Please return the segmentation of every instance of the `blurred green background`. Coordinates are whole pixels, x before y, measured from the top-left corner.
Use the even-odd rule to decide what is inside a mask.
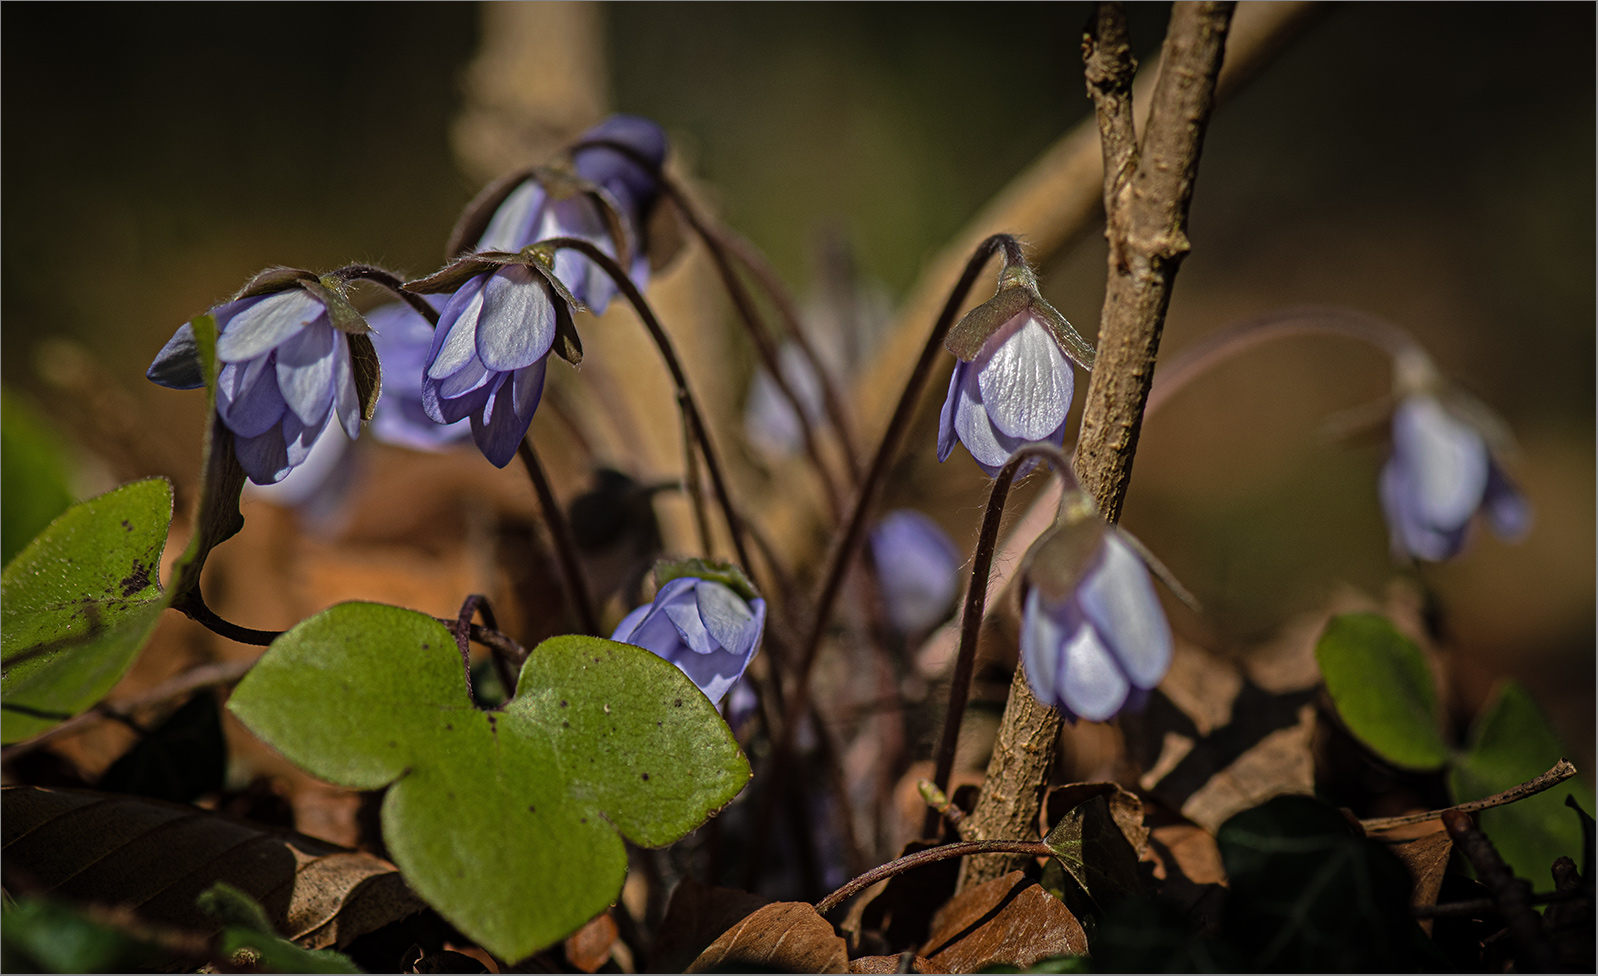
[[[1458,563],[1426,571],[1468,702],[1481,702],[1497,675],[1518,675],[1539,695],[1584,766],[1592,760],[1594,664],[1594,9],[1588,4],[1335,6],[1214,118],[1192,210],[1193,253],[1182,269],[1166,329],[1166,356],[1241,318],[1287,304],[1339,303],[1374,312],[1413,329],[1451,375],[1505,415],[1523,442],[1512,468],[1540,510],[1534,534],[1516,547],[1482,536]],[[436,267],[449,225],[478,186],[461,168],[450,135],[481,28],[475,5],[9,5],[4,9],[2,378],[87,449],[77,483],[82,492],[140,472],[188,477],[200,424],[198,400],[153,388],[141,373],[172,329],[271,263],[323,268],[361,259],[420,274]],[[661,120],[722,215],[761,246],[802,294],[814,279],[818,234],[841,227],[867,277],[902,297],[931,255],[1022,167],[1088,111],[1078,50],[1087,4],[759,5],[661,4],[610,5],[602,13],[610,103]],[[1317,435],[1325,416],[1383,393],[1386,364],[1367,350],[1321,339],[1266,346],[1203,379],[1147,425],[1125,519],[1205,601],[1208,617],[1180,624],[1220,644],[1257,638],[1347,584],[1379,598],[1393,574],[1374,490],[1383,438],[1333,444]],[[1104,242],[1095,234],[1044,268],[1048,296],[1091,337],[1104,286]],[[922,497],[966,543],[973,536],[981,473],[953,457]],[[1161,39],[1167,6],[1132,5],[1134,46],[1150,61]]]

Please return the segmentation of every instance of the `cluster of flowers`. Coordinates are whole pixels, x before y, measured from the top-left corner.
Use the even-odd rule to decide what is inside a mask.
[[[425,307],[394,303],[360,316],[345,297],[348,276],[276,270],[260,275],[233,299],[210,310],[216,329],[216,412],[244,471],[258,486],[277,483],[306,460],[332,420],[353,440],[365,419],[381,441],[432,451],[471,437],[488,461],[503,468],[516,454],[539,402],[551,352],[574,363],[582,358],[573,313],[605,311],[619,284],[580,250],[542,242],[576,238],[612,259],[639,290],[651,274],[649,220],[661,194],[659,171],[668,150],[662,129],[647,119],[616,115],[587,132],[556,165],[520,171],[489,186],[468,209],[448,246],[454,264],[405,288],[428,297]],[[1136,541],[1102,520],[1078,491],[1062,524],[1038,541],[1029,557],[1020,648],[1037,698],[1085,719],[1105,720],[1162,681],[1172,657],[1172,636]],[[937,451],[942,462],[959,442],[991,477],[1027,444],[1063,445],[1075,387],[1072,363],[1090,371],[1094,351],[1040,295],[1031,268],[1011,254],[994,298],[973,310],[951,332],[947,344],[957,358],[940,418]],[[1434,561],[1456,554],[1478,509],[1505,535],[1524,530],[1530,511],[1493,459],[1481,426],[1450,406],[1429,369],[1409,369],[1393,419],[1393,452],[1381,475],[1380,488],[1396,554]],[[656,599],[626,615],[613,638],[643,646],[675,664],[717,704],[737,685],[759,645],[767,607],[737,571],[697,564],[659,577]],[[935,524],[915,512],[896,512],[881,520],[870,540],[889,623],[908,635],[920,635],[947,616],[958,590],[959,552]],[[163,348],[146,375],[160,385],[189,390],[205,383],[194,329],[186,323]],[[377,398],[378,361],[387,366],[386,398]],[[818,396],[811,382],[803,391],[807,411]]]

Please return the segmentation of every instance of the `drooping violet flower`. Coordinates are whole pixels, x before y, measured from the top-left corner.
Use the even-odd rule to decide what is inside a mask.
[[[337,425],[330,425],[313,445],[305,460],[275,484],[246,486],[246,496],[265,500],[273,504],[294,509],[304,522],[322,533],[333,534],[342,526],[348,513],[347,504],[361,467],[359,443],[348,439]]]
[[[1105,721],[1158,685],[1170,667],[1173,653],[1172,633],[1143,558],[1122,531],[1101,521],[1084,495],[1075,516],[1043,537],[1028,556],[1021,639],[1022,658],[1033,694],[1038,700],[1090,721]]]
[[[467,211],[456,249],[513,252],[555,236],[585,239],[610,256],[622,259],[632,281],[642,289],[647,283],[650,266],[645,228],[659,193],[657,172],[668,150],[664,132],[655,122],[635,116],[615,115],[584,133],[562,165],[523,171],[491,185]],[[616,292],[615,285],[597,265],[573,250],[563,250],[555,256],[554,272],[577,300],[597,314],[603,313]],[[597,141],[616,143],[637,154],[638,160],[605,145],[583,145]],[[493,209],[478,233],[471,232],[483,219],[479,214],[491,205]]]
[[[1499,468],[1480,429],[1450,409],[1437,395],[1414,391],[1401,400],[1393,414],[1393,452],[1380,473],[1380,495],[1395,556],[1441,562],[1460,552],[1472,517],[1481,510],[1500,537],[1514,539],[1528,531],[1532,517],[1530,505]]]
[[[373,309],[364,316],[372,329],[371,339],[384,366],[383,389],[371,425],[371,435],[381,442],[421,451],[442,451],[472,436],[470,424],[464,419],[451,424],[440,424],[429,416],[423,404],[423,387],[426,364],[435,336],[434,327],[406,302],[391,302]],[[447,295],[428,295],[427,301],[441,312],[447,303]]]
[[[572,297],[537,257],[502,254],[470,255],[431,277],[407,284],[406,289],[421,293],[453,292],[441,314],[424,363],[421,384],[422,409],[438,424],[452,424],[469,417],[473,438],[487,460],[502,468],[515,456],[541,397],[549,353],[553,350],[575,363],[582,353],[571,319]]]
[[[878,581],[890,623],[903,635],[917,635],[925,632],[948,616],[960,588],[959,571],[962,560],[959,550],[938,525],[925,515],[912,510],[896,510],[883,517],[870,532],[869,543]]]
[[[775,458],[791,456],[803,448],[803,435],[799,421],[790,402],[782,393],[773,377],[763,369],[754,374],[744,412],[744,429],[750,443]],[[778,366],[786,383],[800,403],[806,418],[814,428],[825,423],[823,383],[797,344],[786,343],[778,350]]]
[[[1014,451],[1029,443],[1062,444],[1075,386],[1070,359],[1091,370],[1094,351],[1038,293],[1035,276],[1028,267],[1008,258],[997,295],[967,314],[950,332],[945,345],[958,357],[940,418],[938,452],[940,463],[948,458],[957,438],[990,476],[995,476]]]
[[[657,581],[671,572],[702,572],[713,578],[697,575],[677,575],[661,584],[653,601],[630,612],[620,623],[610,639],[643,647],[678,667],[716,706],[738,682],[758,648],[766,614],[766,602],[753,594],[739,572],[733,575],[693,559],[664,574],[657,569]]]
[[[237,299],[211,309],[217,327],[216,354],[218,362],[216,409],[221,422],[234,436],[234,450],[246,474],[258,485],[274,484],[307,459],[312,446],[335,414],[348,437],[355,438],[376,394],[375,382],[367,393],[358,390],[355,358],[370,366],[370,379],[376,381],[376,358],[366,337],[366,324],[342,296],[343,282],[298,271],[270,271],[256,277]],[[147,369],[148,379],[178,389],[195,388],[203,383],[192,324],[183,325]]]

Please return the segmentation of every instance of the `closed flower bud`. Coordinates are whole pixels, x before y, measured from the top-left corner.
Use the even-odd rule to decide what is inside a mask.
[[[664,564],[657,570],[657,582],[662,582],[653,601],[632,611],[622,621],[610,639],[643,647],[678,667],[716,706],[738,682],[759,647],[766,613],[766,602],[753,594],[742,574],[731,568],[691,560],[678,565]],[[674,575],[678,573],[701,573],[705,575]]]
[[[899,510],[888,513],[872,530],[869,539],[873,562],[889,622],[901,633],[910,636],[922,634],[948,617],[960,588],[959,573],[962,557],[955,545],[935,522],[921,513],[909,510]]]
[[[1028,559],[1021,639],[1022,658],[1033,694],[1039,701],[1090,721],[1105,721],[1158,685],[1170,667],[1174,645],[1166,616],[1154,592],[1150,573],[1135,545],[1119,528],[1102,523],[1089,505],[1038,541]]]
[[[1034,274],[1021,263],[1007,264],[997,295],[972,311],[951,330],[946,345],[958,357],[940,418],[938,449],[939,462],[947,460],[957,438],[990,476],[995,476],[1014,451],[1029,443],[1063,444],[1066,419],[1072,403],[1074,383],[1070,359],[1091,370],[1094,351],[1038,293]]]
[[[1529,504],[1501,471],[1478,427],[1451,409],[1440,397],[1427,392],[1411,392],[1399,402],[1392,419],[1393,450],[1380,475],[1380,497],[1389,526],[1394,557],[1441,561],[1455,556],[1462,548],[1471,519],[1480,510],[1499,536],[1514,539],[1528,531],[1532,518]]]

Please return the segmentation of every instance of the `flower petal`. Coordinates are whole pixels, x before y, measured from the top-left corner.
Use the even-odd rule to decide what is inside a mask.
[[[546,198],[543,188],[536,179],[530,178],[521,183],[498,207],[476,245],[476,251],[491,250],[515,252],[534,242],[533,230],[542,212]]]
[[[1027,441],[1038,441],[1048,436],[1063,423],[1071,405],[1074,383],[1071,368],[1049,330],[1028,313],[1013,318],[990,339],[972,366],[976,370],[982,398],[990,421],[1001,434]]]
[[[1068,633],[1075,629],[1060,608],[1050,606],[1035,588],[1028,592],[1024,607],[1023,624],[1020,642],[1023,663],[1034,696],[1041,702],[1057,707],[1063,703],[1058,690],[1063,646]]]
[[[487,393],[481,411],[470,414],[474,440],[485,457],[497,467],[505,467],[516,454],[527,427],[519,423],[504,390],[512,375],[507,373],[496,373],[487,387]]]
[[[302,288],[294,287],[252,300],[233,314],[223,326],[217,341],[217,356],[223,362],[239,362],[253,358],[270,351],[292,335],[327,313],[323,303]]]
[[[304,328],[284,340],[276,349],[275,366],[277,384],[286,404],[305,424],[314,425],[325,419],[332,401],[337,360],[335,353],[335,330],[325,325]]]
[[[1384,465],[1379,478],[1379,491],[1383,509],[1389,526],[1391,550],[1394,558],[1401,561],[1411,557],[1436,562],[1447,560],[1457,554],[1462,547],[1468,520],[1450,528],[1438,527],[1420,516],[1415,509],[1415,493],[1409,484],[1410,472],[1395,456]]]
[[[696,589],[698,615],[704,627],[716,644],[734,654],[746,655],[752,652],[760,635],[762,623],[749,604],[725,585],[711,580],[703,580]]]
[[[240,437],[256,437],[276,425],[286,410],[286,405],[280,393],[270,353],[251,362],[226,364],[218,373],[217,411],[226,426]]]
[[[199,388],[204,385],[202,366],[199,358],[196,340],[190,323],[184,323],[165,344],[147,370],[146,375],[149,380],[167,388],[183,390]]]
[[[481,289],[481,310],[477,320],[475,350],[478,358],[487,369],[506,371],[523,368],[548,354],[554,340],[556,320],[553,295],[548,284],[539,273],[522,265],[509,265],[494,273]],[[431,374],[438,375],[436,365]]]
[[[1484,502],[1488,520],[1496,533],[1507,541],[1517,541],[1528,533],[1534,519],[1532,507],[1525,497],[1495,464],[1491,464]]]
[[[252,437],[234,436],[234,450],[241,467],[253,482],[260,485],[274,484],[280,480],[291,470],[281,428],[273,425],[265,432]]]
[[[1118,666],[1114,657],[1101,641],[1094,627],[1085,623],[1066,641],[1061,654],[1061,671],[1059,681],[1060,697],[1066,707],[1080,717],[1093,721],[1106,721],[1115,715],[1126,701],[1130,688],[1129,682]]]
[[[638,626],[653,607],[653,604],[645,604],[636,608],[627,614],[617,626],[610,638],[613,641],[631,643],[630,638]]]
[[[948,390],[940,414],[938,441],[938,459],[940,463],[945,461],[951,452],[956,441],[955,418],[959,401],[959,393],[968,364],[957,360],[952,371]]]
[[[1486,442],[1475,429],[1452,416],[1434,396],[1411,396],[1399,404],[1393,416],[1394,458],[1404,467],[1410,510],[1415,516],[1438,530],[1455,530],[1468,520],[1482,502],[1487,485],[1489,460]]]
[[[736,654],[717,648],[706,654],[682,654],[673,662],[706,696],[714,704],[718,706],[727,693],[742,677],[752,656]]]
[[[1113,528],[1104,535],[1101,561],[1077,589],[1077,600],[1084,614],[1097,630],[1101,643],[1109,649],[1132,684],[1148,690],[1158,685],[1170,667],[1173,651],[1172,635],[1164,612],[1154,591],[1152,581],[1141,557],[1119,537]]]
[[[476,333],[483,304],[482,291],[490,275],[480,275],[469,280],[452,295],[440,316],[427,360],[425,375],[435,379],[443,379],[456,373],[476,357]]]

